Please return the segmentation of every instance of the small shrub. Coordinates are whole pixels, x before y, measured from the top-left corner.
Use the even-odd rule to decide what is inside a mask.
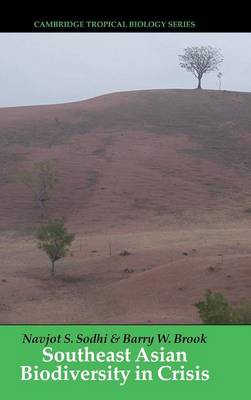
[[[124,271],[126,273],[133,273],[134,271],[134,269],[125,268]]]
[[[195,305],[203,322],[209,324],[251,324],[251,304],[246,304],[241,306],[237,308],[232,307],[224,296],[220,293],[213,293],[208,289],[205,294],[205,300],[197,303]]]
[[[236,314],[234,310],[225,297],[220,293],[212,293],[211,290],[207,290],[205,294],[205,300],[197,303],[195,305],[203,322],[209,324],[227,324],[236,323]]]
[[[239,324],[251,324],[251,306],[250,304],[246,304],[236,309],[236,313],[237,321]]]
[[[124,251],[121,251],[119,255],[122,256],[128,256],[132,254],[126,250],[122,250]]]

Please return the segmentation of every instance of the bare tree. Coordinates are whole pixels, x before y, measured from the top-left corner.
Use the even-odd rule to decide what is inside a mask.
[[[45,214],[45,207],[46,203],[50,198],[51,192],[58,180],[57,172],[52,162],[50,161],[44,161],[35,163],[30,171],[23,171],[18,174],[18,180],[29,188],[34,195],[34,199],[41,211],[41,217],[43,218]]]
[[[200,47],[189,47],[184,49],[184,54],[179,56],[180,62],[180,66],[187,71],[192,73],[198,80],[198,84],[197,88],[201,90],[201,81],[204,74],[213,71],[218,70],[218,65],[223,61],[223,57],[219,49],[214,48],[210,46],[202,46]]]

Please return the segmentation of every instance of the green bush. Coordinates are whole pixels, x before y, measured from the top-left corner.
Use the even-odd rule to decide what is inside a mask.
[[[245,304],[247,305],[242,305],[242,306],[236,309],[236,311],[237,323],[242,324],[251,324],[251,305],[249,304]]]
[[[227,324],[236,323],[236,314],[234,310],[225,297],[220,293],[213,293],[208,289],[205,294],[205,300],[197,303],[195,305],[203,322],[209,324]]]
[[[241,307],[235,308],[231,306],[226,298],[220,293],[212,293],[211,290],[206,290],[205,296],[205,300],[199,302],[194,305],[198,310],[200,316],[203,322],[209,324],[251,324],[251,304],[242,305]]]

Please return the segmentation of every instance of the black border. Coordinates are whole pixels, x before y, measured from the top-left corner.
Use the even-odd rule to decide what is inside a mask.
[[[157,9],[157,5],[153,6],[150,12],[144,9],[140,11],[128,11],[126,16],[126,9],[121,7],[121,11],[116,10],[112,12],[106,11],[102,12],[97,5],[97,10],[93,12],[86,11],[64,13],[60,12],[56,13],[38,12],[28,15],[25,10],[21,14],[10,12],[2,12],[0,18],[0,32],[5,33],[27,33],[46,32],[50,33],[63,32],[98,32],[102,33],[107,32],[173,32],[228,33],[238,33],[251,32],[251,18],[246,10],[240,7],[233,9],[227,5],[224,16],[221,15],[218,8],[213,4],[207,3],[199,7],[202,8],[200,15],[197,11],[193,12],[190,7],[186,13],[183,6],[180,5],[180,10],[175,12],[171,10],[168,4],[165,11]],[[138,21],[168,21],[195,21],[196,25],[194,28],[184,28],[153,29],[133,29],[105,28],[93,29],[82,28],[78,29],[64,28],[59,28],[55,29],[51,28],[46,29],[40,28],[38,29],[34,27],[34,22],[39,20],[56,21],[61,21],[112,20],[116,21],[120,20],[127,21],[133,20]],[[230,14],[232,10],[234,15]]]

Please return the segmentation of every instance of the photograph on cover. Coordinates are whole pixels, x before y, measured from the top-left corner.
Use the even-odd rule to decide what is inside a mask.
[[[29,323],[150,323],[196,323],[251,323],[251,240],[251,57],[248,51],[251,45],[251,34],[229,33],[1,33],[0,151],[0,174],[1,196],[0,219],[0,324]]]

